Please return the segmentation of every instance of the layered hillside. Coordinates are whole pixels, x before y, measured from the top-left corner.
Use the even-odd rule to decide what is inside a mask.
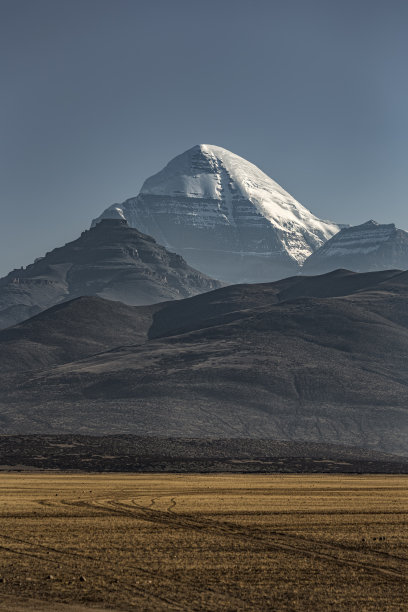
[[[182,255],[188,263],[209,275],[229,283],[269,281],[297,273],[304,260],[340,229],[337,225],[317,218],[256,166],[223,148],[211,145],[198,145],[175,158],[161,171],[145,181],[139,195],[120,204],[114,204],[103,212],[100,218],[125,218],[130,225],[152,236],[162,244]]]
[[[184,298],[217,288],[220,284],[188,266],[181,256],[170,252],[158,244],[151,238],[130,227],[124,220],[106,219],[88,231],[83,232],[78,239],[52,251],[25,268],[13,271],[0,280],[0,327],[7,327],[30,317],[60,302],[84,295],[94,295],[135,305],[150,304],[166,300]]]
[[[252,437],[354,445],[393,453],[408,454],[408,372],[405,364],[408,351],[408,277],[406,272],[392,271],[361,274],[340,270],[320,277],[294,277],[276,283],[227,287],[188,299],[125,312],[122,305],[117,315],[111,306],[97,308],[99,324],[92,332],[92,342],[111,347],[96,354],[81,352],[82,359],[68,362],[70,355],[66,347],[64,354],[53,353],[48,365],[39,366],[35,358],[1,377],[0,421],[3,433],[120,433],[182,437]],[[2,358],[17,354],[29,334],[31,347],[37,342],[50,354],[51,336],[41,338],[36,330],[38,317],[0,335]],[[55,311],[41,315],[53,320],[53,336],[64,334],[67,343],[77,341],[67,323],[57,321]],[[125,330],[122,326],[125,315],[130,322],[127,341],[122,345]],[[105,329],[119,329],[118,338],[104,338]],[[81,306],[81,299],[70,305],[72,321],[76,305]]]
[[[324,244],[304,262],[303,270],[304,274],[319,274],[340,268],[346,268],[357,272],[381,270],[393,268],[408,269],[408,232],[397,228],[394,224],[379,224],[372,220],[361,225],[344,228]]]

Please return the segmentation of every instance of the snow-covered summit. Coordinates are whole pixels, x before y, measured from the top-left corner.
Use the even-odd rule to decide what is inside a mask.
[[[141,189],[141,194],[176,197],[182,195],[193,198],[209,198],[227,203],[226,220],[231,224],[235,224],[233,201],[237,196],[247,199],[256,207],[257,211],[278,229],[285,231],[288,223],[302,225],[305,230],[314,230],[327,240],[339,230],[336,224],[318,219],[307,209],[298,202],[277,183],[252,163],[237,155],[219,146],[203,144],[192,148],[170,161],[164,169],[146,180]],[[301,252],[294,252],[290,254],[298,261],[302,261],[308,254]]]
[[[183,255],[188,262],[209,273],[229,282],[271,280],[296,271],[306,258],[340,230],[336,224],[320,220],[255,165],[226,149],[212,145],[197,145],[171,160],[164,169],[146,180],[138,196],[123,203],[111,206],[101,216],[123,217],[134,227],[155,237],[159,242]]]

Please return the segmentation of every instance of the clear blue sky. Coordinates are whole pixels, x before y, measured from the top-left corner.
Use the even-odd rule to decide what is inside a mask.
[[[340,222],[359,223],[372,218],[408,229],[407,185],[408,169],[408,2],[404,0],[0,0],[0,89],[1,111],[0,138],[0,274],[29,263],[37,256],[76,237],[106,206],[137,194],[144,179],[162,168],[173,156],[200,142],[224,146],[258,165],[317,215]]]

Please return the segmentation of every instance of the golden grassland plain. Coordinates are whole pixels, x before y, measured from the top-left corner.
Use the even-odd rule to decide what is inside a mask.
[[[408,610],[408,476],[272,475],[141,475],[121,474],[97,475],[36,473],[28,474],[1,473],[0,478],[0,609],[10,611],[30,610],[74,612],[88,608],[118,610],[298,610],[396,611]]]

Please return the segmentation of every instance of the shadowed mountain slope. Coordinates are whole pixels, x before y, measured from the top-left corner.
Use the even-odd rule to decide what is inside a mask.
[[[132,305],[150,304],[166,300],[184,298],[219,287],[220,283],[189,267],[181,256],[168,251],[153,239],[128,226],[126,221],[111,219],[103,221],[90,230],[83,232],[78,239],[48,253],[24,269],[14,270],[0,280],[0,328],[12,325],[30,317],[60,302],[84,295],[96,295],[112,300],[119,300]]]
[[[0,360],[3,372],[9,372],[41,369],[49,366],[76,360],[115,347],[129,343],[136,344],[145,342],[148,337],[148,331],[153,321],[153,314],[158,305],[135,307],[95,297],[83,297],[59,304],[15,326],[0,331]]]
[[[220,325],[249,316],[274,304],[301,297],[330,297],[348,295],[381,284],[388,288],[388,280],[393,291],[406,285],[405,275],[397,270],[386,271],[374,273],[358,274],[345,270],[337,270],[326,275],[314,277],[292,277],[273,283],[230,286],[183,300],[163,302],[141,307],[135,307],[94,296],[85,296],[56,305],[17,325],[0,331],[0,359],[3,371],[37,370],[49,365],[57,365],[83,358],[109,349],[127,345],[143,344],[147,340]]]
[[[406,365],[408,354],[408,273],[397,271],[357,274],[343,270],[319,277],[296,277],[265,285],[243,285],[224,288],[186,300],[156,305],[154,310],[135,308],[131,318],[133,330],[122,347],[120,337],[111,339],[111,350],[66,363],[52,368],[3,377],[0,419],[4,433],[38,432],[133,433],[144,435],[259,437],[356,445],[388,452],[408,454],[408,370]],[[116,325],[113,311],[109,310],[110,326]],[[8,342],[10,351],[13,343],[0,337],[0,347]],[[36,321],[32,320],[8,331],[12,332]]]

